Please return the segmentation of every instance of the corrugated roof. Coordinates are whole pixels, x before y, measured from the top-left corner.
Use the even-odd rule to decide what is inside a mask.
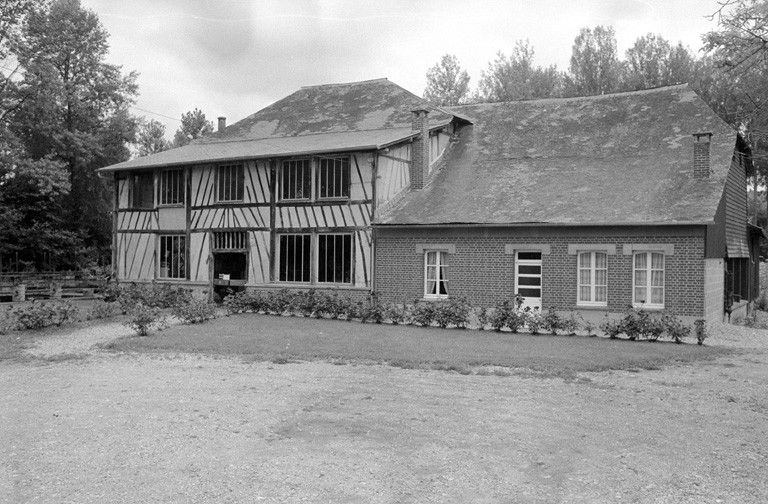
[[[411,192],[377,218],[378,224],[508,224],[539,223],[581,225],[598,224],[663,224],[711,222],[714,218],[736,142],[736,132],[724,122],[686,85],[602,96],[470,105],[455,108],[473,119],[474,125],[462,129],[445,165],[427,181],[424,190]],[[702,181],[693,179],[693,133],[711,132],[711,178]]]
[[[185,146],[103,168],[105,172],[204,162],[363,149],[376,149],[411,137],[411,109],[426,108],[430,110],[430,126],[434,128],[449,123],[454,116],[463,118],[462,114],[448,112],[442,108],[429,105],[421,98],[386,79],[378,79],[367,81],[305,87],[228,127]]]

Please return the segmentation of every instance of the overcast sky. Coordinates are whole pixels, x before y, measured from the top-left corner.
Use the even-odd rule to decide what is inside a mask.
[[[472,88],[497,51],[509,53],[518,39],[528,39],[534,48],[537,65],[557,64],[561,69],[567,69],[572,43],[580,28],[601,24],[615,26],[620,55],[640,36],[653,31],[674,42],[681,41],[695,51],[700,49],[701,35],[716,25],[705,17],[717,9],[717,0],[547,0],[489,1],[450,0],[430,1],[404,0],[355,1],[297,0],[254,1],[236,0],[81,0],[84,7],[94,10],[110,35],[110,61],[139,72],[139,94],[136,113],[165,122],[169,139],[180,123],[146,111],[177,119],[183,112],[199,106],[213,122],[218,115],[227,116],[229,125],[305,85],[353,81],[385,77],[419,95],[423,94],[426,71],[445,53],[455,54],[470,74]]]

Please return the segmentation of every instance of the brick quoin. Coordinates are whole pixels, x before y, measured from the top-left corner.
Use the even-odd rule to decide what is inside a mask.
[[[616,255],[608,255],[608,304],[607,311],[618,312],[625,310],[632,302],[633,255],[623,255],[623,244],[673,244],[674,254],[666,256],[665,275],[665,307],[682,316],[702,316],[704,311],[704,274],[705,232],[703,226],[658,227],[650,228],[616,226],[608,228],[593,227],[583,228],[457,228],[376,228],[375,289],[382,301],[403,303],[423,299],[424,257],[415,250],[418,244],[454,244],[457,253],[447,255],[449,295],[466,297],[472,305],[489,307],[514,296],[515,265],[514,255],[505,253],[505,244],[512,243],[550,244],[551,252],[542,256],[542,303],[544,308],[553,307],[559,310],[584,310],[576,305],[577,275],[577,255],[568,253],[568,244],[612,244],[616,246]]]

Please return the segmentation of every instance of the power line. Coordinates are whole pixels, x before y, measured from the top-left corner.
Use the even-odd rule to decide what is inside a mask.
[[[159,113],[139,107],[134,105],[130,107],[140,111],[151,114],[171,120],[178,121],[176,122],[181,122],[181,120],[177,118],[172,117]]]

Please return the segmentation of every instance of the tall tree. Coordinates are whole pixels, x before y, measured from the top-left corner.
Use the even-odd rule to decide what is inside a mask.
[[[177,147],[189,144],[191,141],[213,132],[213,123],[207,120],[205,114],[200,110],[196,108],[181,115],[181,127],[176,131],[173,142],[173,146]]]
[[[139,127],[137,140],[139,157],[160,152],[169,148],[169,144],[165,137],[165,125],[158,121],[152,119],[142,121]]]
[[[562,95],[563,76],[555,66],[544,68],[534,65],[534,50],[527,41],[517,41],[511,55],[507,57],[503,52],[498,52],[495,60],[489,63],[487,70],[482,73],[478,93],[480,98],[484,101],[501,101],[522,100]]]
[[[427,75],[427,86],[424,92],[424,98],[438,105],[457,105],[464,102],[468,96],[470,78],[466,70],[462,68],[456,56],[446,54],[441,57],[440,61],[428,70]]]
[[[729,0],[721,4],[721,9],[713,15],[718,19],[718,28],[703,37],[705,50],[709,52],[707,60],[711,72],[701,78],[700,89],[711,105],[723,118],[741,131],[751,149],[754,167],[753,182],[756,189],[758,182],[768,182],[768,0]]]
[[[95,169],[127,159],[130,154],[126,144],[135,140],[135,119],[127,111],[137,91],[135,73],[123,75],[120,67],[105,62],[108,52],[107,34],[95,13],[81,7],[79,0],[55,0],[48,8],[35,11],[28,16],[13,50],[13,55],[21,66],[23,77],[18,83],[18,91],[24,98],[20,106],[13,111],[9,127],[22,143],[27,156],[34,160],[48,159],[61,162],[66,167],[71,188],[68,195],[63,195],[66,228],[79,236],[82,246],[94,252],[92,259],[109,257],[111,193],[107,182],[96,176]]]
[[[637,39],[631,48],[626,51],[626,63],[623,69],[623,84],[625,88],[633,90],[650,88],[689,82],[694,78],[695,60],[689,51],[681,43],[674,47],[665,39],[659,35],[650,33]]]
[[[574,41],[570,63],[570,75],[572,91],[579,95],[596,95],[620,91],[620,80],[621,64],[618,59],[615,32],[613,27],[597,26],[593,29],[583,27]]]

